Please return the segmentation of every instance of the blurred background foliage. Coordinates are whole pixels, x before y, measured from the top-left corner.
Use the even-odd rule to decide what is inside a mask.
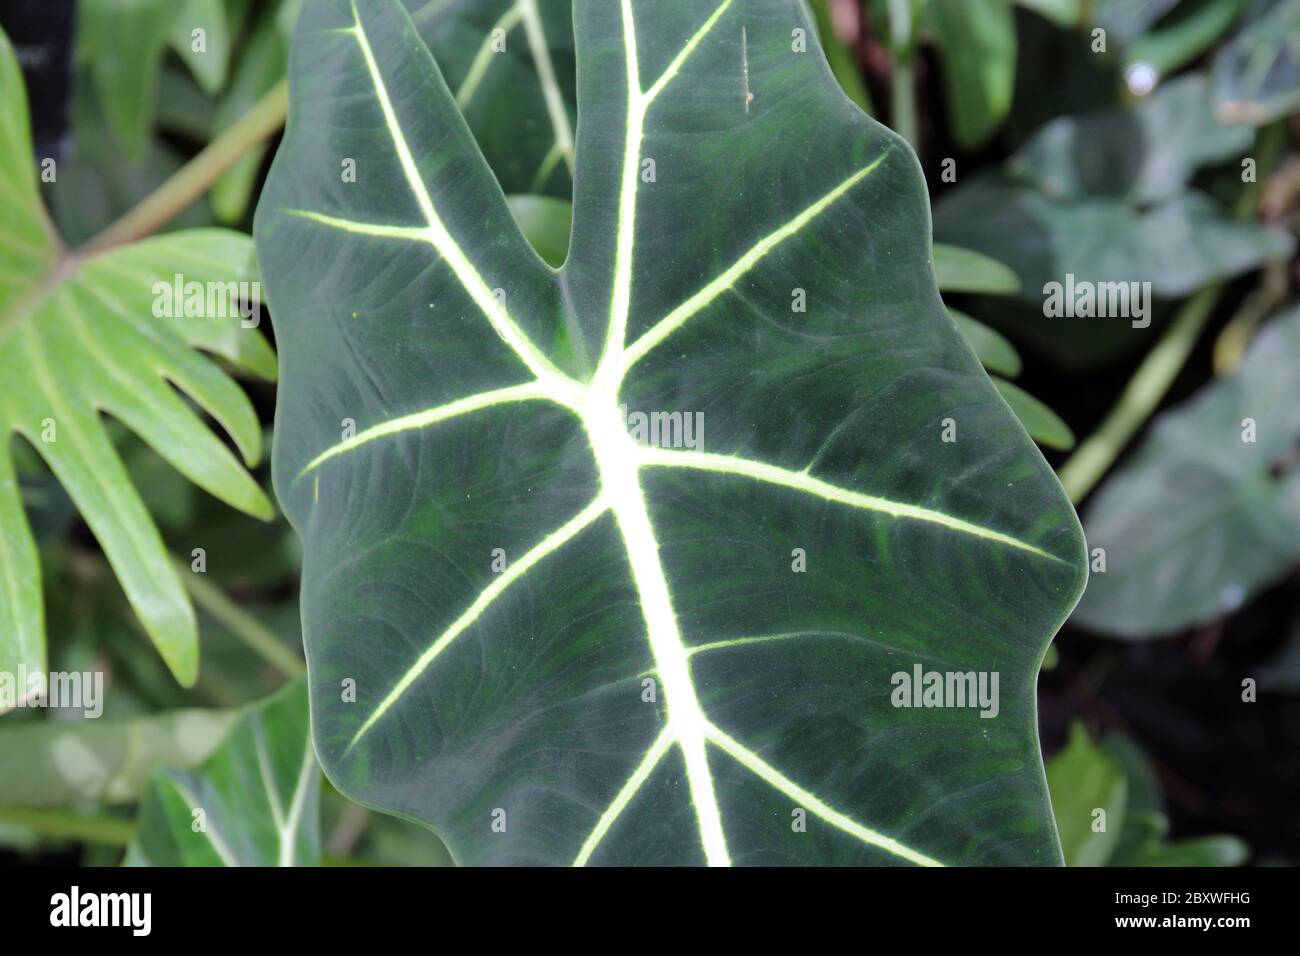
[[[1300,0],[809,0],[831,68],[849,98],[914,144],[932,190],[936,278],[957,326],[1080,507],[1094,560],[1088,592],[1050,651],[1040,681],[1040,726],[1065,857],[1069,865],[1295,864],[1300,856],[1300,325],[1294,252],[1300,199]],[[110,425],[111,437],[179,569],[199,618],[202,664],[195,686],[182,689],[152,646],[76,508],[30,446],[13,443],[23,502],[40,552],[51,670],[104,670],[108,687],[102,720],[23,708],[0,717],[0,858],[16,862],[448,864],[448,853],[430,832],[350,803],[322,780],[308,749],[296,594],[301,551],[285,520],[247,517],[194,486],[125,428]],[[58,157],[58,181],[42,185],[44,202],[69,246],[87,241],[196,164],[251,111],[272,102],[286,69],[289,39],[302,0],[15,0],[0,9],[28,82],[36,155]],[[513,0],[404,0],[529,237],[552,265],[563,262],[568,242],[576,98],[569,0],[541,0],[537,23]],[[274,139],[249,141],[162,230],[224,225],[247,233]],[[1044,285],[1069,275],[1091,282],[1150,282],[1155,300],[1149,328],[1115,318],[1044,318]],[[220,853],[190,832],[189,808],[199,790],[237,840]],[[223,361],[250,397],[271,443],[275,385]],[[483,45],[494,29],[513,40],[499,56]],[[194,548],[204,549],[205,573],[191,571]],[[271,786],[245,786],[254,767]],[[270,493],[266,465],[252,475]]]

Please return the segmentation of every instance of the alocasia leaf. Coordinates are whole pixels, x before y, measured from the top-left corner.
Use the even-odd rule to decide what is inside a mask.
[[[1064,117],[1044,126],[999,172],[976,175],[945,196],[935,209],[935,234],[942,242],[983,253],[1012,268],[1023,283],[1015,309],[972,307],[973,313],[1033,343],[1062,364],[1073,367],[1101,364],[1127,351],[1149,344],[1153,306],[1135,327],[1123,317],[1043,316],[1048,283],[1151,283],[1149,299],[1170,300],[1187,296],[1213,281],[1230,278],[1290,254],[1295,242],[1285,230],[1239,219],[1207,195],[1187,185],[1202,166],[1234,162],[1249,151],[1254,131],[1220,126],[1210,111],[1208,87],[1201,76],[1190,76],[1166,85],[1139,106]]]
[[[404,0],[417,29],[433,53],[483,153],[507,193],[536,193],[569,199],[573,172],[576,105],[572,0]]]
[[[1110,109],[1063,117],[1043,126],[1006,166],[1015,181],[1034,188],[1053,200],[1081,200],[1087,198],[1123,198],[1139,204],[1157,203],[1183,192],[1198,169],[1246,155],[1256,136],[1251,128],[1221,124],[1213,115],[1206,78],[1191,73],[1165,85],[1156,93],[1129,109]]]
[[[321,775],[311,745],[305,681],[300,680],[242,714],[220,746],[201,766],[193,770],[163,770],[156,774],[141,807],[125,863],[130,866],[312,866],[320,864],[319,808]]]
[[[305,7],[291,53],[291,119],[257,210],[256,237],[284,363],[273,460],[277,494],[304,541],[303,615],[317,750],[329,777],[353,799],[432,824],[462,863],[1059,863],[1037,741],[1033,695],[1040,659],[1084,581],[1081,532],[1060,487],[946,316],[932,275],[926,191],[911,149],[845,99],[818,50],[796,51],[791,31],[812,32],[809,14],[797,0],[723,0],[709,5],[581,0],[575,6],[579,112],[572,249],[561,271],[546,267],[522,236],[437,67],[396,0],[321,0]],[[996,707],[919,708],[899,689],[918,670],[1000,681]],[[677,413],[678,434],[641,444],[628,429],[648,413]],[[341,157],[356,159],[356,182],[339,177]]]
[[[1157,418],[1150,433],[1129,462],[1106,481],[1086,512],[1089,543],[1106,551],[1106,573],[1094,573],[1087,594],[1073,618],[1081,626],[1134,639],[1167,635],[1232,611],[1295,566],[1300,557],[1300,405],[1295,398],[1295,384],[1300,374],[1300,309],[1294,309],[1265,327],[1249,350],[1243,364],[1232,377],[1210,385],[1191,400]]]
[[[93,531],[145,628],[178,679],[186,685],[195,680],[199,655],[193,611],[160,537],[99,420],[100,411],[121,420],[191,481],[236,508],[268,518],[270,502],[239,462],[175,389],[179,389],[225,428],[249,464],[260,455],[261,430],[248,398],[214,363],[191,350],[191,345],[218,354],[241,368],[269,378],[275,376],[275,357],[257,329],[243,327],[227,289],[255,278],[252,243],[246,236],[218,230],[191,230],[100,251],[65,251],[41,205],[27,122],[26,92],[11,45],[0,33],[0,182],[5,193],[0,251],[0,561],[0,671],[45,670],[45,645],[38,560],[18,492],[10,451],[13,433],[21,434],[41,454]],[[220,292],[230,311],[187,310],[182,302],[160,310],[156,282],[173,289],[177,277]]]
[[[1250,22],[1216,53],[1212,70],[1212,80],[1217,115],[1226,123],[1245,122],[1261,127],[1300,108],[1300,0],[1277,0],[1262,16]]]

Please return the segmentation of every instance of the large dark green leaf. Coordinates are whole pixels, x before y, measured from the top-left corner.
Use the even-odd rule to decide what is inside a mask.
[[[142,805],[125,864],[135,866],[314,866],[320,862],[319,808],[321,775],[311,746],[305,681],[300,680],[243,714],[219,748],[197,770],[160,770]]]
[[[354,799],[433,824],[460,862],[1059,863],[1037,743],[1033,690],[1043,651],[1083,584],[1081,533],[1060,488],[946,316],[933,279],[925,188],[911,149],[845,100],[819,51],[794,52],[790,31],[812,25],[796,0],[723,0],[711,6],[584,0],[575,5],[580,106],[573,244],[563,270],[548,269],[522,237],[437,68],[394,0],[330,0],[305,7],[291,57],[291,118],[257,214],[258,247],[284,357],[274,462],[277,492],[304,542],[303,612],[317,749],[332,780]],[[1000,712],[894,707],[894,676],[914,670],[999,673]],[[653,446],[634,441],[621,409],[703,414],[702,448]],[[357,159],[357,183],[340,182],[339,157]]]
[[[222,289],[255,279],[252,242],[246,236],[219,230],[189,230],[105,250],[71,253],[64,249],[41,204],[27,121],[26,92],[11,45],[0,33],[0,191],[5,192],[0,243],[0,531],[0,671],[44,670],[46,653],[39,566],[14,475],[10,447],[16,432],[39,451],[93,531],[145,628],[180,682],[192,684],[199,664],[193,611],[147,510],[105,432],[101,412],[123,421],[187,478],[230,505],[260,517],[269,517],[272,505],[238,460],[175,389],[184,393],[225,428],[248,464],[260,456],[261,430],[250,402],[216,364],[193,351],[191,345],[221,355],[237,366],[269,378],[275,375],[275,359],[258,328],[242,328],[236,302],[222,298],[228,310],[159,309],[155,283],[172,286],[176,277]]]
[[[418,31],[431,50],[484,155],[507,193],[535,193],[569,198],[572,185],[576,107],[572,0],[404,0]]]
[[[1292,568],[1300,557],[1300,403],[1296,398],[1296,383],[1300,376],[1300,312],[1298,308],[1269,324],[1252,345],[1241,368],[1231,378],[1212,385],[1184,405],[1160,416],[1130,462],[1108,479],[1086,512],[1089,544],[1106,550],[1106,573],[1094,575],[1074,618],[1082,626],[1127,637],[1142,638],[1169,634],[1233,610]]]

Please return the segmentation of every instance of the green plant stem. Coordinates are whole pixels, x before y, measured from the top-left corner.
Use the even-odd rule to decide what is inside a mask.
[[[188,565],[178,561],[177,565],[188,591],[199,606],[228,629],[261,657],[290,679],[296,678],[306,671],[300,658],[281,641],[279,637],[256,618],[240,607],[217,587],[206,580],[204,575],[193,572]]]
[[[1251,340],[1262,322],[1279,306],[1285,301],[1288,289],[1288,262],[1280,259],[1266,268],[1260,287],[1247,296],[1241,307],[1222,330],[1214,343],[1213,358],[1214,373],[1218,376],[1225,376],[1235,372],[1241,363]]]
[[[82,251],[96,252],[150,235],[173,218],[206,192],[215,181],[230,168],[253,146],[275,134],[284,124],[288,108],[288,80],[283,80],[270,90],[239,120],[136,206],[89,241]]]
[[[134,824],[129,820],[104,815],[96,816],[83,815],[62,809],[15,807],[0,807],[0,824],[9,824],[26,828],[46,837],[116,846],[125,846],[129,843]]]
[[[915,91],[915,74],[913,65],[910,59],[899,58],[896,62],[892,82],[891,93],[893,128],[911,144],[914,150],[918,148],[918,134]]]
[[[372,815],[370,810],[360,804],[349,803],[325,843],[325,853],[333,857],[348,857],[369,826]]]
[[[1129,381],[1119,401],[1096,431],[1083,442],[1059,471],[1058,475],[1071,501],[1077,504],[1090,492],[1160,403],[1187,360],[1223,291],[1223,283],[1216,283],[1200,291],[1185,304],[1172,324]]]
[[[890,0],[888,9],[894,65],[891,81],[892,128],[907,140],[915,150],[919,148],[919,139],[917,115],[914,34],[909,0]]]

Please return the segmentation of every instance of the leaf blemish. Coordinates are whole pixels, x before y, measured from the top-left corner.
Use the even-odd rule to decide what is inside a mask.
[[[744,101],[745,113],[750,113],[750,105],[755,98],[750,88],[749,74],[747,32],[747,28],[742,25],[742,80],[745,100]]]

